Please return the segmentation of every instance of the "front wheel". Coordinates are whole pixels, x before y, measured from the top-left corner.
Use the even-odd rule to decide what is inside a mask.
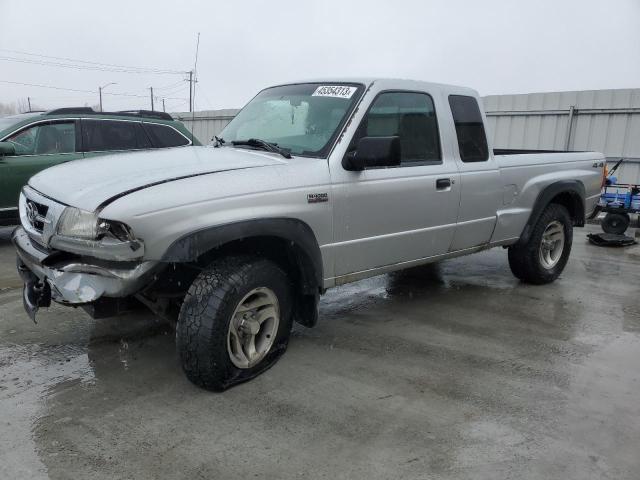
[[[236,384],[253,378],[273,365],[286,349],[292,324],[292,291],[288,276],[281,268],[270,260],[252,257],[232,257],[216,261],[199,275],[188,290],[179,315],[176,332],[176,342],[183,369],[190,380],[197,385],[210,390],[221,391]]]
[[[561,274],[568,260],[571,250],[573,234],[573,226],[569,213],[564,206],[557,204],[550,204],[545,209],[531,231],[528,242],[524,244],[518,243],[510,247],[508,253],[509,264],[513,274],[523,282],[535,284],[544,284],[552,282]]]

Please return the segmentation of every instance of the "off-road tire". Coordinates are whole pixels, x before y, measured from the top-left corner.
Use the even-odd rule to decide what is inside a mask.
[[[195,384],[208,390],[221,391],[257,376],[272,366],[285,351],[288,343],[292,322],[292,288],[287,274],[275,263],[266,259],[249,256],[238,256],[216,260],[197,276],[187,292],[179,314],[176,331],[176,343],[183,370],[188,378]],[[248,368],[238,368],[232,363],[227,346],[227,338],[230,321],[237,306],[247,293],[257,287],[266,287],[274,292],[278,300],[280,311],[280,317],[275,340],[265,357],[255,366]]]
[[[605,233],[621,235],[626,231],[630,224],[630,218],[628,214],[624,213],[607,213],[605,217],[601,220],[601,227]]]
[[[545,209],[533,227],[527,243],[520,242],[508,248],[508,255],[509,265],[513,274],[523,282],[537,285],[550,283],[557,279],[565,267],[571,251],[573,232],[572,220],[566,208],[562,205],[551,203]],[[543,235],[547,227],[554,221],[558,221],[562,225],[564,233],[564,246],[560,258],[553,268],[545,268],[541,260],[540,251]]]

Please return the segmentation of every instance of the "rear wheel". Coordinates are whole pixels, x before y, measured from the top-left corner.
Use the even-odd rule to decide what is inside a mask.
[[[626,231],[629,226],[630,222],[630,218],[628,214],[624,213],[607,213],[601,223],[601,227],[605,233],[622,235]]]
[[[200,274],[192,284],[181,307],[176,332],[176,342],[183,369],[190,380],[197,385],[210,390],[221,391],[236,384],[253,378],[273,365],[286,349],[292,322],[292,291],[288,276],[279,266],[269,260],[252,257],[232,257],[216,261]]]
[[[528,242],[524,244],[519,243],[510,247],[508,253],[509,265],[514,275],[525,283],[544,284],[554,281],[564,269],[569,257],[572,244],[573,228],[571,219],[568,212],[564,206],[556,204],[550,204],[545,209],[531,231]]]

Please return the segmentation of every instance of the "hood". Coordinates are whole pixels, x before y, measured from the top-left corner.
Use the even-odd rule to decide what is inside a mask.
[[[209,147],[177,147],[173,148],[106,155],[86,159],[73,161],[55,166],[38,173],[29,180],[29,185],[44,195],[62,203],[86,210],[93,211],[126,194],[163,183],[201,175],[205,175],[223,171],[253,168],[272,165],[287,164],[285,160],[264,152],[226,147],[217,148]]]

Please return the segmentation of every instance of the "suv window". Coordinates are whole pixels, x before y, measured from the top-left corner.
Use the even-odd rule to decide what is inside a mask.
[[[458,142],[460,157],[463,162],[476,162],[489,160],[488,148],[484,126],[478,103],[474,97],[458,95],[449,95],[449,102],[453,116]]]
[[[32,155],[47,154],[72,153],[76,151],[75,121],[69,121],[67,122],[55,122],[39,124],[21,131],[13,135],[6,140],[14,144],[16,151],[16,155]]]
[[[189,139],[170,126],[157,124],[143,123],[144,128],[152,142],[154,148],[162,148],[189,145]]]
[[[431,162],[441,163],[441,153],[437,122],[434,105],[431,96],[425,93],[405,92],[387,92],[381,94],[376,98],[359,128],[356,139],[366,136],[399,136],[401,145],[401,162],[405,164]]]
[[[150,143],[141,127],[140,122],[105,120],[82,120],[82,125],[83,147],[85,151],[102,151],[125,150],[141,149],[150,148]]]

